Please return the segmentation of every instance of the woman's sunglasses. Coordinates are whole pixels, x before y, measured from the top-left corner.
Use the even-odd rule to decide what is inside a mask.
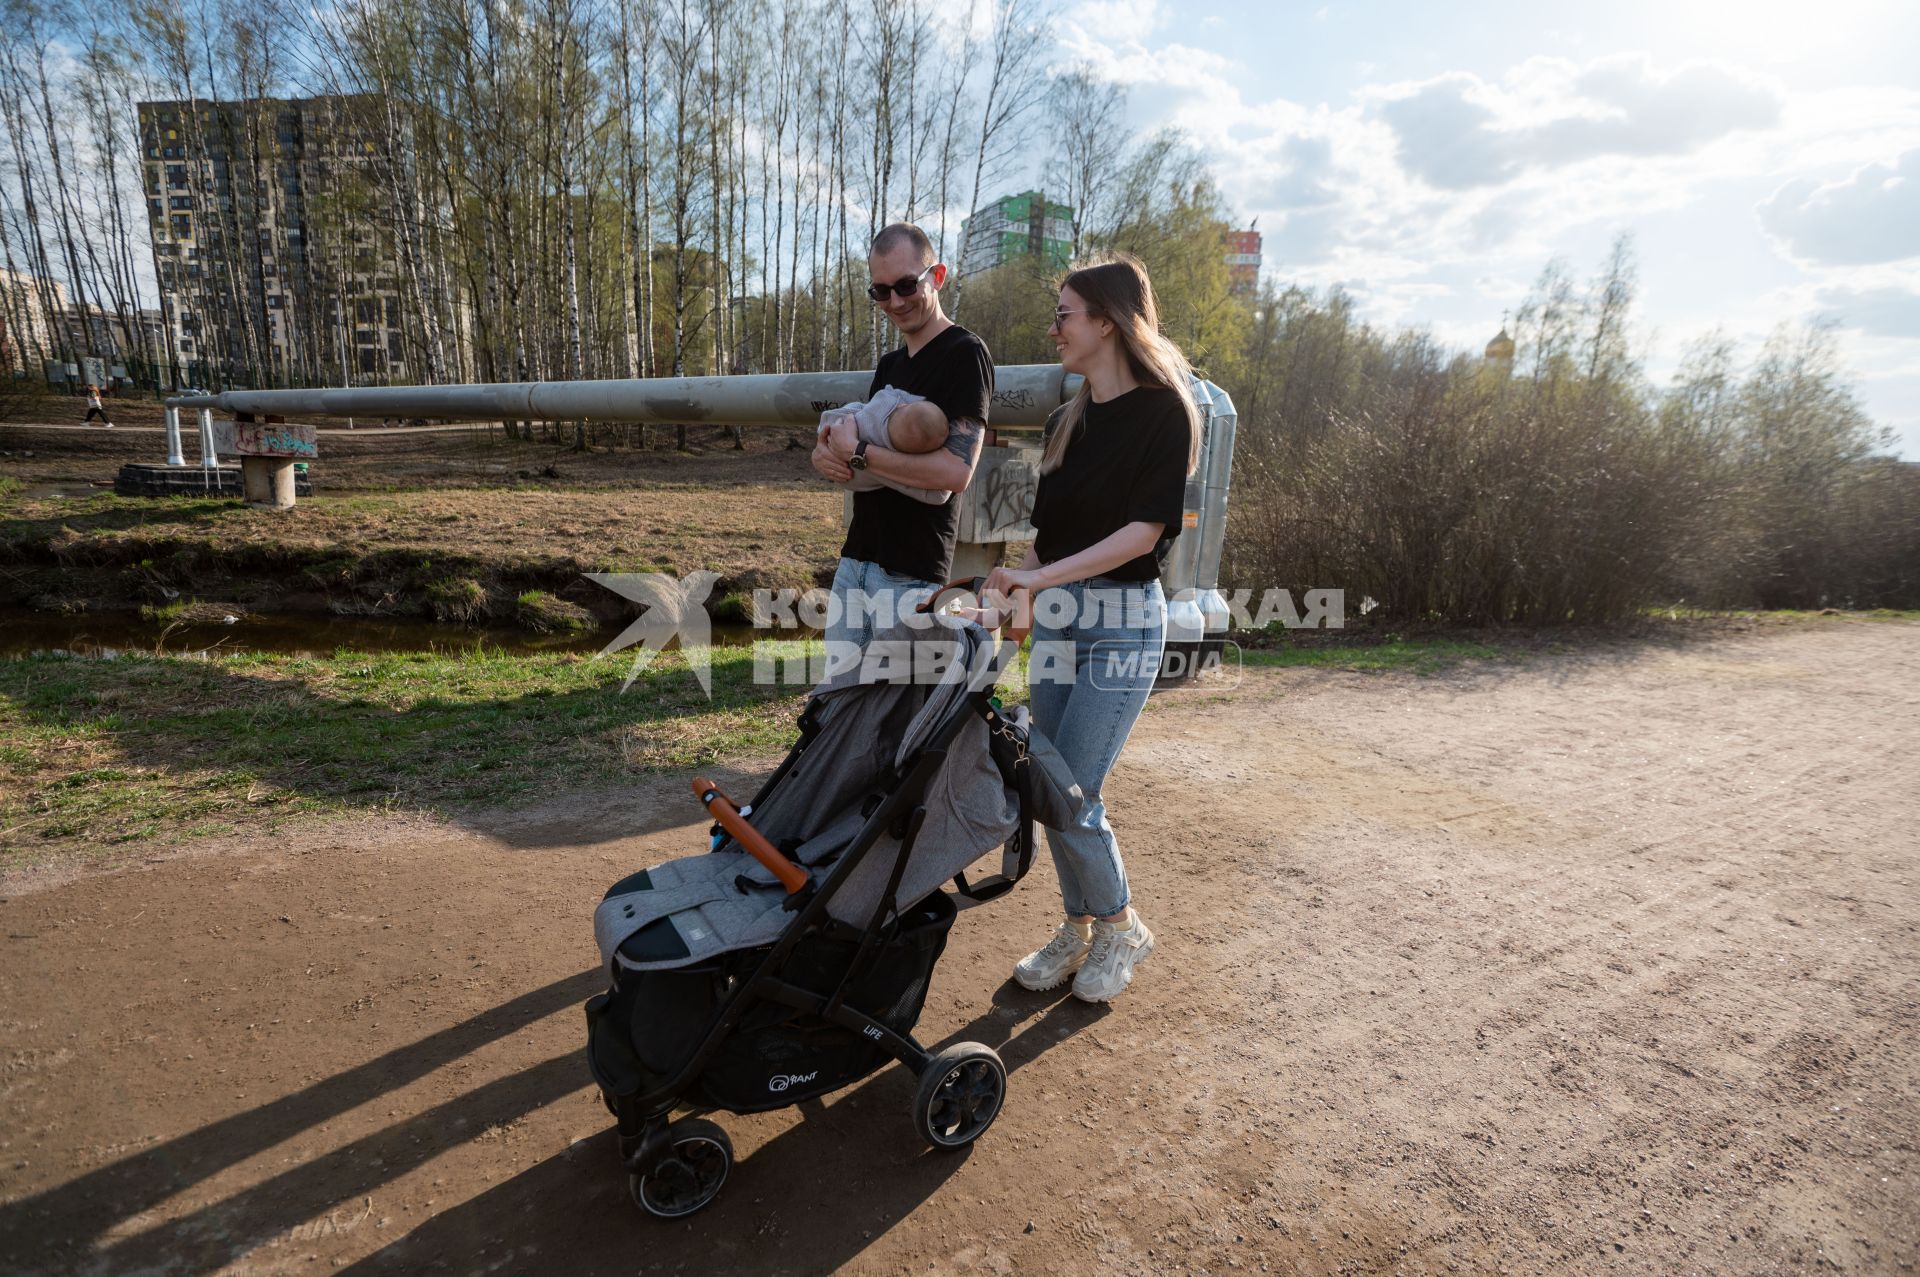
[[[891,295],[896,294],[901,298],[910,298],[918,292],[921,280],[935,267],[931,264],[917,275],[891,283],[873,283],[867,290],[868,295],[874,302],[885,302]]]

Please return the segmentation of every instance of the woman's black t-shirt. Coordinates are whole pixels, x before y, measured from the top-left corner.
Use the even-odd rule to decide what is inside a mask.
[[[1152,550],[1100,575],[1121,581],[1156,581],[1171,543],[1181,530],[1190,442],[1188,418],[1181,397],[1171,389],[1142,386],[1101,404],[1088,400],[1083,421],[1057,469],[1039,478],[1031,519],[1037,533],[1035,550],[1042,563],[1052,563],[1095,545],[1131,522],[1163,523],[1163,535]],[[1058,414],[1048,424],[1049,437],[1058,420]]]

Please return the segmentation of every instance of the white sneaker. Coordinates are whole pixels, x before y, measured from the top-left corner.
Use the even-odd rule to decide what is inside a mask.
[[[1086,960],[1091,944],[1091,937],[1070,921],[1063,921],[1047,945],[1022,959],[1016,966],[1013,979],[1024,988],[1037,992],[1056,988],[1079,969]]]
[[[1093,937],[1084,962],[1074,980],[1072,991],[1074,996],[1089,1002],[1107,1002],[1125,990],[1131,981],[1135,966],[1152,952],[1155,938],[1139,915],[1131,912],[1131,925],[1123,930],[1104,920],[1096,919],[1093,924]]]

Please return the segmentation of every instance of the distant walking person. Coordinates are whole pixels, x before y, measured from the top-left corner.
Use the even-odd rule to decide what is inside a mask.
[[[1048,943],[1018,962],[1013,978],[1029,990],[1051,989],[1072,977],[1075,997],[1102,1003],[1123,992],[1155,937],[1134,910],[1117,840],[1107,817],[1101,789],[1151,691],[1164,644],[1165,601],[1159,575],[1182,524],[1185,484],[1199,456],[1200,428],[1187,359],[1161,332],[1150,278],[1136,260],[1123,257],[1073,271],[1062,285],[1051,331],[1064,369],[1085,377],[1077,395],[1049,419],[1031,520],[1037,536],[1019,568],[997,568],[985,581],[984,592],[1011,597],[1015,632],[1031,623],[1034,642],[1028,666],[1033,726],[1056,746],[1085,796],[1079,819],[1068,829],[1046,829],[1067,916]]]
[[[105,428],[114,428],[114,423],[107,417],[103,406],[100,387],[90,382],[86,387],[88,399],[88,409],[82,424],[91,423],[97,415]]]
[[[853,490],[853,513],[831,588],[835,605],[825,632],[829,670],[857,662],[879,619],[896,616],[946,581],[956,546],[960,501],[930,502],[927,496],[965,491],[980,456],[993,389],[993,362],[983,341],[945,316],[938,294],[948,280],[948,266],[937,261],[930,238],[917,226],[896,222],[879,231],[869,251],[870,297],[901,334],[904,345],[882,356],[869,386],[868,405],[887,388],[929,401],[946,428],[943,442],[931,436],[909,446],[895,433],[892,447],[874,446],[851,417],[825,418],[811,462],[824,478],[847,487],[857,471],[884,483]],[[907,421],[895,412],[889,433]]]

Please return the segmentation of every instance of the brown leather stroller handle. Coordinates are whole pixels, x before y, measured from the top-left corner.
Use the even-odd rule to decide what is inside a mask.
[[[919,613],[925,613],[933,610],[942,598],[951,591],[958,590],[978,596],[986,578],[981,576],[951,580],[924,600],[914,609]]]
[[[791,896],[803,890],[810,881],[806,872],[780,852],[741,815],[733,802],[712,783],[704,778],[696,777],[692,783],[694,792],[718,824],[742,847],[775,876]]]

